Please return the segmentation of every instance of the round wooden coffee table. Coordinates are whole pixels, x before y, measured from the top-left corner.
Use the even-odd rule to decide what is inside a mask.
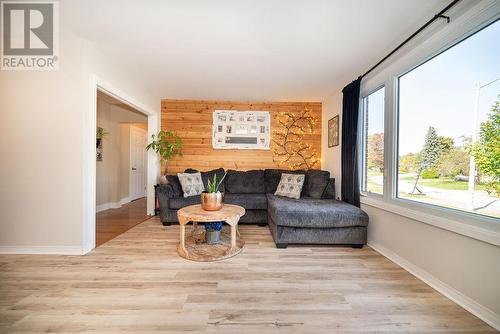
[[[238,222],[241,216],[245,215],[245,208],[236,205],[226,204],[218,211],[204,211],[199,204],[185,207],[178,210],[177,214],[180,226],[180,240],[178,248],[179,255],[187,259],[195,261],[215,261],[225,259],[233,256],[241,252],[244,244],[244,240],[240,236],[238,229]],[[220,243],[213,245],[208,244],[204,242],[205,231],[197,231],[197,222],[216,222],[222,221],[226,223],[230,226],[230,234],[225,231],[221,231],[221,239]],[[186,236],[186,226],[190,221],[194,224],[190,235]]]

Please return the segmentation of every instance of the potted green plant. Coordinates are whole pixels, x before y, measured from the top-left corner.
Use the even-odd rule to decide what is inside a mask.
[[[168,171],[168,164],[169,160],[176,156],[182,156],[182,142],[181,138],[171,131],[160,130],[157,135],[153,134],[152,137],[152,141],[146,146],[146,150],[152,150],[159,155],[161,162],[165,166],[164,173],[160,178],[160,183],[164,184],[167,183],[166,178]]]
[[[202,209],[209,211],[216,211],[221,209],[223,204],[224,193],[219,191],[220,186],[225,178],[227,173],[225,173],[218,181],[217,176],[215,173],[213,179],[209,179],[207,183],[207,189],[201,195],[201,205]]]
[[[106,136],[109,134],[105,129],[101,127],[97,127],[96,134],[96,138],[97,140],[101,140]]]

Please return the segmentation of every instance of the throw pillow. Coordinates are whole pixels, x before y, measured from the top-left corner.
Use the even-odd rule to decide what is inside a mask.
[[[187,197],[198,195],[202,193],[205,189],[202,180],[201,173],[178,173],[177,175],[181,184],[182,189],[184,194],[182,196]]]
[[[275,169],[266,169],[265,172],[265,192],[268,193],[275,193],[276,190],[281,178],[282,173],[295,174],[305,174],[305,170],[295,170]]]
[[[330,177],[330,173],[328,171],[318,170],[311,170],[306,171],[306,176],[303,190],[302,195],[317,199],[321,198],[323,193],[329,182]]]
[[[299,199],[301,193],[305,178],[305,174],[289,174],[283,173],[277,188],[275,195],[288,197],[290,198]]]
[[[201,172],[201,177],[205,188],[206,190],[207,186],[209,180],[213,180],[214,175],[217,175],[217,179],[219,180],[224,176],[225,172],[223,168],[217,168],[219,169],[210,170],[212,171]],[[184,173],[189,173],[191,174],[199,172],[198,170],[190,168],[189,168],[184,171]],[[219,189],[220,193],[225,191],[225,181],[224,179],[220,185]]]

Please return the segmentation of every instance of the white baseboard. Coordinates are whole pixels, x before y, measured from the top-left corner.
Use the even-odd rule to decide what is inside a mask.
[[[0,246],[0,254],[19,254],[42,255],[82,255],[86,253],[81,247],[77,246],[26,246],[22,247],[12,246]]]
[[[121,200],[117,202],[112,202],[101,204],[96,206],[96,213],[99,212],[106,210],[115,208],[119,208],[123,205],[128,203],[131,202],[130,198],[128,197],[120,199]]]
[[[452,287],[446,284],[426,271],[408,261],[385,247],[369,241],[368,246],[398,265],[410,273],[430,286],[437,291],[493,327],[497,330],[500,330],[500,316]]]
[[[120,201],[120,206],[131,202],[131,201],[130,197],[125,197],[124,199],[123,197]]]

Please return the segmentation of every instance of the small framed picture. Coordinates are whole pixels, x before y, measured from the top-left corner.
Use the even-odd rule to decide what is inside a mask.
[[[339,115],[334,116],[336,117],[331,118],[328,122],[328,147],[332,147],[340,145],[339,144]]]
[[[235,129],[234,133],[238,135],[246,135],[248,133],[248,129],[246,125],[243,125],[239,124],[235,126]]]

